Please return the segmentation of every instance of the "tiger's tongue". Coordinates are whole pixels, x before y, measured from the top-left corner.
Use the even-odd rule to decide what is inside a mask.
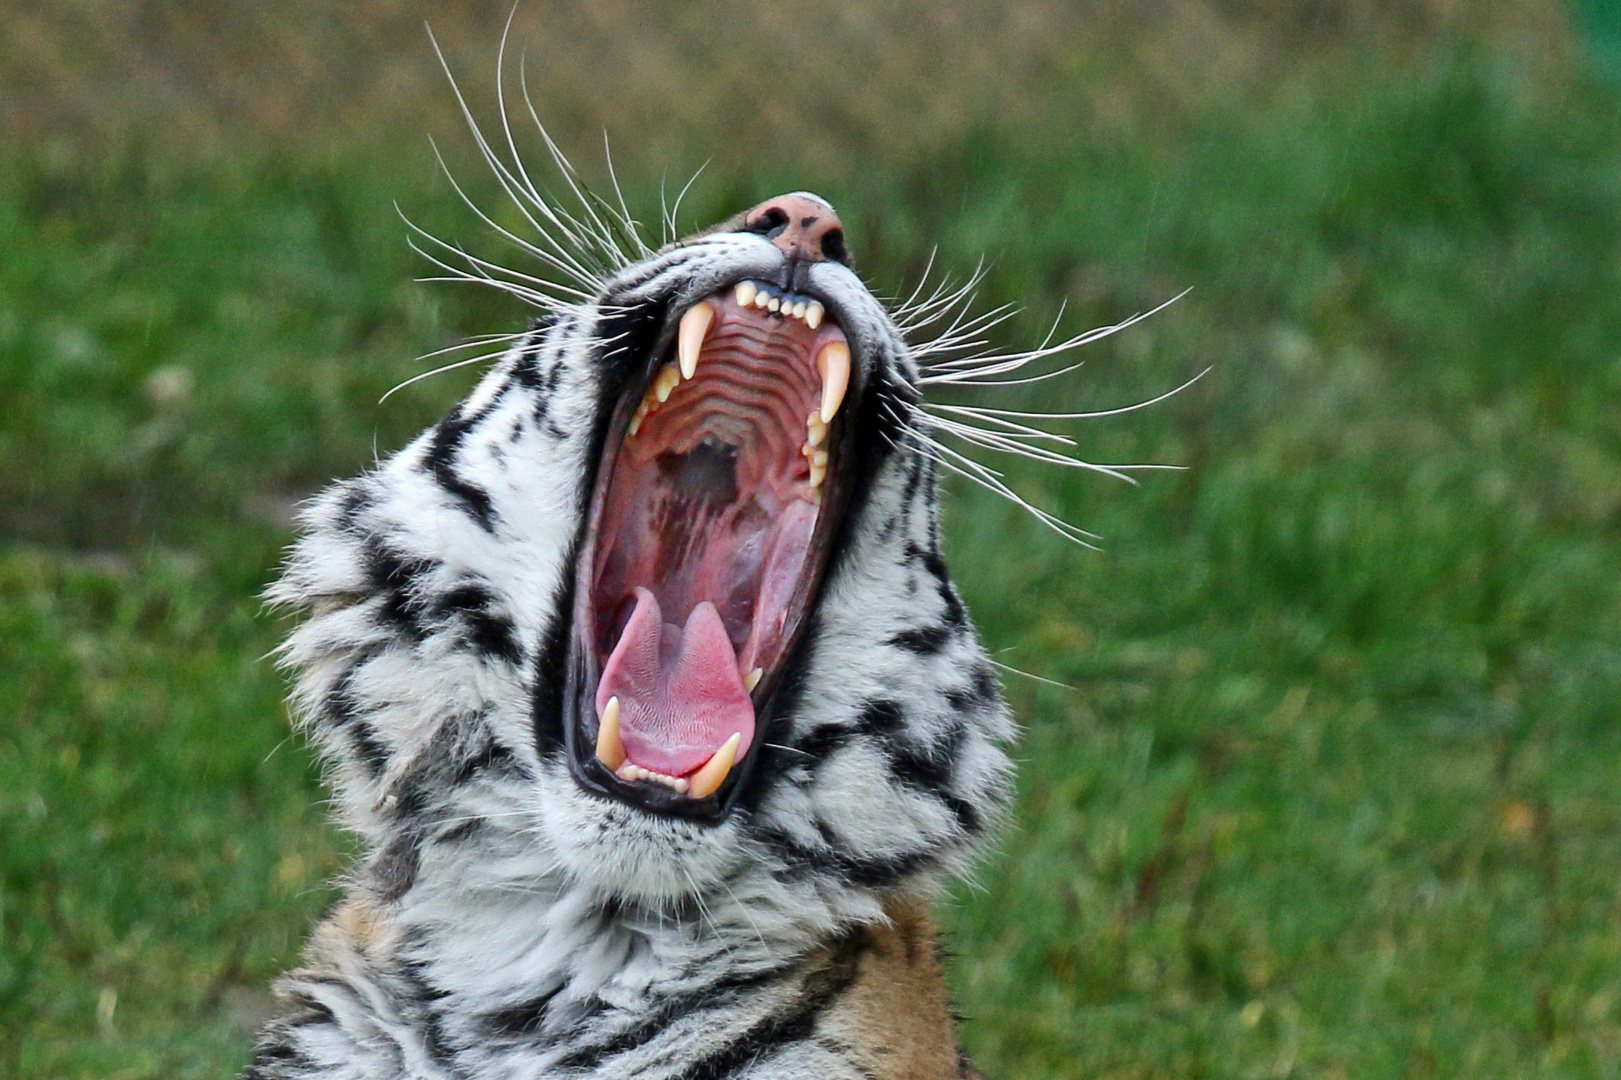
[[[719,613],[709,600],[693,607],[684,627],[664,622],[658,601],[650,590],[637,586],[635,608],[604,668],[595,700],[599,717],[610,698],[619,697],[620,734],[629,762],[671,776],[683,776],[698,768],[734,733],[741,733],[739,756],[750,746],[755,725],[754,707],[738,673],[738,661]]]

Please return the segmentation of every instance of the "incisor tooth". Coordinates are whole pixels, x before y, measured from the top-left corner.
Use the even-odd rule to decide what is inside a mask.
[[[778,312],[782,305],[781,299],[777,297],[772,297],[768,300],[767,307],[770,312]]]
[[[672,391],[681,382],[681,374],[675,367],[667,365],[659,371],[654,383],[654,392],[657,402],[662,403],[667,401]]]
[[[714,310],[709,303],[702,301],[692,307],[682,316],[678,331],[678,361],[681,378],[691,379],[696,371],[700,349],[714,317]]]
[[[758,290],[756,285],[751,281],[745,280],[737,284],[734,296],[735,302],[742,307],[747,307],[752,305]]]
[[[743,681],[746,690],[750,692],[757,686],[763,675],[763,668],[756,667],[750,671]]]
[[[604,707],[599,723],[599,728],[596,745],[596,756],[611,770],[617,770],[625,761],[626,755],[619,732],[619,722],[620,706],[617,696],[610,698]]]
[[[807,309],[807,305],[805,301],[801,300],[795,302],[792,307],[790,313],[794,318],[803,318]]]
[[[689,783],[689,793],[695,798],[703,798],[713,793],[722,783],[734,764],[741,737],[739,733],[734,733],[701,768],[691,775]]]
[[[851,354],[847,343],[840,341],[829,341],[822,346],[814,361],[823,382],[823,393],[820,408],[820,418],[824,424],[830,423],[837,413],[846,392],[851,372]]]
[[[824,314],[824,308],[821,303],[813,300],[807,303],[803,317],[808,327],[813,330],[817,329],[822,321]]]

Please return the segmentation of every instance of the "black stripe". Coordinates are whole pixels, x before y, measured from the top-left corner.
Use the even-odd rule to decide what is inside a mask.
[[[426,962],[419,958],[406,959],[400,969],[401,980],[410,1002],[414,1005],[424,1048],[432,1061],[442,1067],[451,1068],[456,1049],[448,1040],[436,1007],[439,1002],[450,996],[450,991],[436,985],[426,976]],[[417,946],[427,944],[423,940],[413,938],[410,945]]]
[[[939,653],[956,635],[956,629],[950,625],[938,625],[911,629],[898,633],[887,640],[886,644],[893,645],[921,655],[933,655]]]
[[[436,426],[423,463],[428,473],[440,487],[455,497],[463,507],[486,532],[494,532],[494,512],[492,499],[485,489],[467,480],[456,472],[454,465],[456,455],[469,431],[484,417],[495,402],[491,402],[486,409],[465,418],[454,414],[443,419]]]
[[[345,482],[340,488],[343,492],[334,524],[337,529],[344,532],[354,534],[360,514],[371,505],[371,494],[367,482],[362,479]]]
[[[436,614],[460,618],[466,627],[468,644],[481,656],[516,663],[522,655],[516,639],[514,621],[501,609],[500,601],[491,589],[478,581],[468,581],[457,585],[441,596],[435,605]]]
[[[434,842],[444,844],[459,843],[472,837],[483,830],[487,823],[484,818],[475,817],[463,821],[443,831],[434,838]]]
[[[789,834],[779,829],[760,827],[754,835],[788,865],[773,873],[782,881],[804,880],[809,874],[821,873],[833,875],[852,885],[872,888],[888,886],[935,863],[939,856],[939,849],[932,845],[899,855],[865,857],[831,848],[810,848],[801,844]]]
[[[970,684],[966,687],[959,687],[946,690],[945,696],[950,704],[959,711],[969,711],[991,705],[1000,700],[1000,686],[996,676],[989,664],[982,661],[972,671]]]
[[[425,605],[418,596],[421,579],[436,571],[440,564],[434,560],[405,554],[390,547],[374,535],[363,542],[363,564],[372,590],[379,598],[377,616],[384,625],[392,627],[413,642],[420,642],[426,634],[422,622]]]
[[[573,1051],[557,1063],[560,1069],[593,1069],[609,1058],[640,1046],[666,1028],[673,1020],[700,1011],[716,1011],[731,1005],[754,989],[791,976],[796,963],[720,977],[691,990],[663,997],[652,1011],[632,1027],[605,1042]]]
[[[524,1002],[487,1013],[480,1020],[480,1026],[490,1036],[512,1038],[535,1034],[544,1022],[551,1001],[558,991],[554,989]]]
[[[805,980],[798,999],[784,1011],[769,1016],[719,1050],[701,1059],[685,1073],[686,1080],[722,1080],[733,1077],[785,1045],[810,1038],[820,1017],[857,980],[861,955],[873,947],[872,937],[864,928],[843,935],[826,965],[810,974]]]
[[[360,704],[354,693],[352,684],[356,672],[376,654],[368,650],[355,657],[347,668],[335,678],[332,685],[324,695],[320,712],[332,729],[341,730],[355,721],[361,713]]]
[[[967,624],[966,611],[952,583],[943,558],[937,548],[927,548],[914,544],[909,544],[907,550],[908,560],[917,562],[935,579],[940,597],[946,609],[944,619],[948,625],[959,627]]]
[[[420,837],[416,830],[407,828],[397,833],[373,859],[370,869],[373,882],[380,896],[389,901],[398,900],[414,885],[419,867],[419,849]]]
[[[305,1073],[314,1068],[314,1062],[289,1041],[296,1036],[292,1030],[282,1028],[267,1033],[267,1039],[278,1040],[262,1042],[257,1046],[249,1063],[240,1075],[240,1080],[276,1080]]]

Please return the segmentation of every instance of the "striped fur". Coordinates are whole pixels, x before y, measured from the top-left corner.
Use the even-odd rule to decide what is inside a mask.
[[[247,1078],[846,1078],[959,1076],[950,1015],[924,907],[945,876],[961,871],[1008,801],[1011,717],[941,558],[934,461],[919,420],[916,362],[896,324],[847,267],[830,261],[804,267],[816,289],[837,300],[861,370],[861,483],[804,647],[741,804],[718,825],[654,815],[582,790],[562,757],[561,700],[574,556],[609,413],[642,359],[667,339],[667,317],[730,279],[776,275],[782,255],[761,235],[721,230],[670,247],[614,273],[594,302],[554,305],[448,417],[368,474],[334,486],[311,504],[272,600],[308,613],[284,647],[298,718],[325,755],[342,823],[362,838],[366,854],[339,908],[315,931],[302,966],[279,984],[294,1011],[264,1031]]]

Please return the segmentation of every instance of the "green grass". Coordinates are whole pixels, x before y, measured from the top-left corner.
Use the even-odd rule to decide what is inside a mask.
[[[1068,326],[1113,321],[1193,285],[1193,294],[1147,324],[1099,346],[1055,394],[999,399],[1103,408],[1154,395],[1210,364],[1212,375],[1170,403],[1074,427],[1088,457],[1186,463],[1135,488],[1026,466],[1011,470],[1019,487],[1104,537],[1101,555],[1066,546],[1005,505],[959,486],[950,491],[950,556],[986,638],[1005,663],[1073,688],[1007,677],[1026,730],[1018,820],[996,854],[945,909],[968,1045],[993,1077],[1621,1077],[1621,726],[1621,260],[1621,141],[1612,89],[1529,81],[1496,56],[1464,53],[1430,71],[1380,70],[1263,100],[1221,101],[1146,131],[1094,131],[1079,122],[1084,77],[1023,128],[990,128],[902,173],[805,174],[786,159],[699,183],[692,220],[717,217],[777,188],[815,186],[845,209],[864,272],[891,294],[918,274],[932,246],[961,271],[990,255],[985,304],[1017,299],[1030,310],[1001,339],[1032,341],[1063,302]],[[283,630],[255,601],[285,541],[288,501],[398,445],[466,385],[450,375],[376,405],[418,353],[525,318],[500,298],[423,285],[390,202],[472,237],[425,153],[280,156],[252,151],[204,165],[151,149],[103,157],[36,145],[0,156],[0,882],[0,1072],[26,1076],[219,1076],[242,1063],[269,984],[326,903],[346,848],[324,825],[310,756],[286,735],[278,677],[262,658]]]

